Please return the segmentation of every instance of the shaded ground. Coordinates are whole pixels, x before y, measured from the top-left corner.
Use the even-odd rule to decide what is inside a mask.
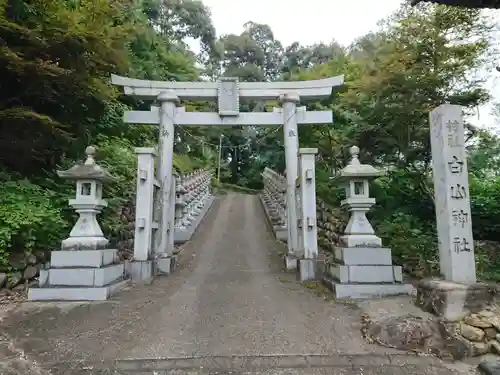
[[[128,373],[153,374],[207,374],[211,373],[254,374],[445,374],[469,373],[465,368],[448,368],[435,358],[409,356],[364,342],[361,336],[359,312],[351,306],[322,300],[283,273],[277,257],[278,247],[267,228],[257,196],[229,194],[217,202],[195,237],[183,250],[180,268],[172,276],[158,279],[150,286],[135,286],[104,303],[24,303],[3,314],[0,341],[1,374],[124,374]]]

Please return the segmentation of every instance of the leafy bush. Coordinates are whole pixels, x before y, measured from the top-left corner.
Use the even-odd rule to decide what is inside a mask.
[[[426,229],[426,227],[413,216],[404,213],[398,212],[383,220],[376,228],[376,233],[382,238],[384,246],[391,247],[394,264],[400,264],[404,266],[406,272],[419,277],[426,275],[435,273],[439,268],[439,261],[436,234]]]
[[[102,212],[102,226],[104,233],[112,239],[119,237],[126,229],[126,223],[121,220],[121,214],[124,207],[134,202],[135,198],[137,166],[137,157],[134,151],[134,147],[129,140],[117,137],[110,137],[100,136],[97,140],[96,144],[98,153],[96,162],[107,170],[113,176],[114,181],[105,185],[103,193],[104,198],[108,203],[108,207]]]
[[[478,178],[471,175],[469,179],[470,183],[471,209],[474,239],[479,240],[483,240],[500,241],[500,177],[488,178]]]
[[[61,236],[68,231],[68,223],[64,221],[61,215],[61,207],[56,204],[58,200],[54,199],[55,194],[53,191],[41,188],[25,179],[15,180],[6,175],[2,175],[0,201],[0,269],[6,270],[10,267],[9,260],[13,253],[29,253],[35,250],[45,250],[57,247],[61,240]]]

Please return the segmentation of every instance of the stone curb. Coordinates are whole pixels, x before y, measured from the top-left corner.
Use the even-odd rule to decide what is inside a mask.
[[[391,355],[358,354],[360,355],[298,355],[254,356],[238,356],[226,357],[222,356],[179,358],[133,359],[126,359],[109,362],[93,363],[73,361],[69,362],[47,363],[44,367],[53,369],[78,370],[85,368],[96,370],[116,369],[122,371],[139,372],[173,370],[191,370],[202,369],[208,371],[223,371],[275,369],[320,368],[343,368],[354,369],[366,367],[378,367],[382,366],[395,367],[409,366],[436,367],[442,367],[442,362],[435,357],[399,354]]]

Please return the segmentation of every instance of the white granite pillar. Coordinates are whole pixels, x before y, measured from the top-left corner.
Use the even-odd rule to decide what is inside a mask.
[[[161,104],[160,113],[160,130],[158,146],[159,156],[157,168],[158,174],[158,178],[161,182],[160,201],[161,210],[160,227],[157,231],[157,236],[156,241],[157,247],[155,251],[157,257],[165,257],[172,254],[174,248],[169,248],[168,232],[169,230],[169,223],[171,219],[171,211],[175,207],[171,207],[172,167],[173,159],[174,131],[176,108],[179,100],[173,91],[164,91],[158,95],[158,100]]]
[[[317,235],[316,206],[315,177],[315,156],[317,152],[317,148],[303,148],[299,150],[298,158],[299,168],[299,198],[301,207],[300,211],[299,244],[300,249],[303,254],[303,258],[299,260],[300,274],[301,281],[309,281],[316,280],[317,276],[317,259],[318,254]]]
[[[302,206],[302,229],[302,247],[304,251],[304,259],[315,259],[318,255],[316,213],[315,164],[315,156],[318,150],[315,148],[302,148],[299,150],[300,178],[300,191]]]
[[[287,244],[289,253],[294,254],[298,248],[298,233],[295,190],[295,186],[298,175],[298,161],[297,156],[299,149],[298,130],[297,126],[296,107],[300,100],[299,94],[294,93],[287,93],[280,96],[280,101],[283,107],[284,133],[285,156],[286,162],[286,185],[287,217],[288,239]]]
[[[157,155],[153,148],[136,148],[135,151],[138,156],[137,176],[136,203],[135,234],[134,239],[134,260],[139,261],[144,261],[149,260],[152,253],[152,231],[153,211],[154,181],[154,177],[155,169],[154,160]]]
[[[464,126],[461,106],[456,105],[444,104],[433,110],[430,114],[431,143],[435,202],[441,273],[446,280],[473,285],[476,281],[476,274],[472,230],[467,165],[467,158],[464,141]]]

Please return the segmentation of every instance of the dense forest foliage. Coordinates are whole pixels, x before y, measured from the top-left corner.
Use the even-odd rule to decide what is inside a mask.
[[[56,248],[74,220],[66,204],[74,189],[56,177],[55,170],[68,167],[81,158],[86,145],[97,144],[100,163],[108,168],[118,181],[106,187],[105,195],[111,204],[103,216],[105,233],[116,240],[125,229],[119,215],[133,201],[135,186],[135,162],[134,147],[154,145],[157,130],[150,126],[127,125],[122,122],[122,111],[132,108],[148,108],[148,104],[125,97],[109,83],[111,73],[146,79],[183,81],[192,80],[215,80],[219,75],[236,76],[245,81],[303,80],[345,75],[346,89],[326,101],[307,103],[309,109],[332,109],[334,116],[334,126],[301,127],[299,131],[301,147],[319,147],[317,182],[319,196],[333,206],[337,206],[342,192],[327,179],[346,164],[346,149],[354,143],[362,149],[362,160],[388,169],[388,175],[378,180],[373,189],[378,203],[371,220],[387,244],[393,247],[397,262],[416,275],[432,272],[438,267],[430,160],[428,112],[445,102],[463,105],[469,113],[491,99],[477,73],[489,64],[493,45],[493,25],[481,11],[425,4],[412,7],[405,5],[373,31],[346,47],[335,43],[306,46],[296,43],[286,46],[276,39],[270,27],[249,21],[240,35],[217,35],[208,9],[198,0],[0,0],[0,271],[16,269],[16,259],[27,254]],[[216,167],[218,140],[222,139],[222,181],[255,189],[262,188],[260,174],[265,166],[280,170],[284,169],[283,130],[247,127],[224,130],[209,128],[177,129],[174,166],[181,172],[201,166]],[[500,234],[500,143],[496,134],[467,125],[473,220],[479,270],[483,278],[500,279],[500,262],[496,255]],[[242,111],[266,111],[278,103],[243,103]],[[191,110],[215,111],[211,103],[184,103]],[[187,37],[199,41],[200,51],[194,54],[186,43]]]

